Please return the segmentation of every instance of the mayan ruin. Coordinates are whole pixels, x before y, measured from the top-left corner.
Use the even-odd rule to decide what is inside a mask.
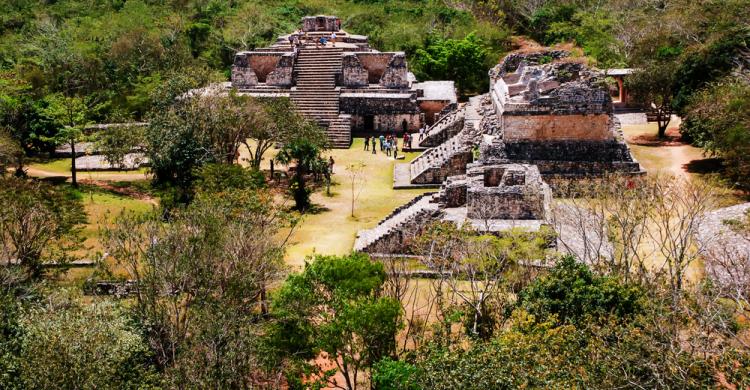
[[[410,163],[398,164],[394,167],[394,188],[419,188],[440,187],[440,194],[421,198],[383,221],[375,228],[360,232],[354,249],[377,253],[397,253],[410,236],[414,236],[433,218],[454,221],[458,226],[468,223],[478,229],[498,232],[521,226],[533,231],[549,221],[550,187],[561,181],[596,178],[608,174],[640,175],[644,173],[625,143],[619,121],[614,117],[613,103],[602,73],[577,62],[568,60],[569,53],[557,50],[542,50],[532,53],[515,53],[507,56],[489,72],[490,93],[473,98],[438,119],[427,131],[425,137],[419,144],[427,149]],[[476,221],[480,215],[491,222],[484,228]],[[463,212],[452,211],[457,207],[464,207]]]
[[[158,0],[0,0],[0,390],[94,389],[411,390],[616,389],[750,390],[750,0]]]
[[[232,70],[232,81],[226,87],[235,88],[241,93],[257,97],[289,97],[303,115],[316,121],[325,128],[332,146],[338,148],[349,148],[353,132],[413,132],[425,125],[432,125],[437,115],[448,106],[456,103],[457,99],[452,81],[419,81],[409,72],[404,52],[381,52],[370,46],[366,36],[350,34],[341,29],[341,20],[334,16],[310,16],[303,18],[301,30],[293,34],[281,36],[270,47],[236,53]],[[320,45],[320,37],[329,37],[333,32],[336,36],[335,41]]]

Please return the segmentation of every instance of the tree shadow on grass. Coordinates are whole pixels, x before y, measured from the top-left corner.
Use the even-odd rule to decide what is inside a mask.
[[[701,174],[711,174],[715,173],[722,174],[726,171],[723,164],[723,159],[719,158],[706,158],[704,159],[693,160],[688,163],[683,165],[683,167],[686,171],[690,173]]]

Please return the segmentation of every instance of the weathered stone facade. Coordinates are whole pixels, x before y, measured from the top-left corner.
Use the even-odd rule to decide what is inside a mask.
[[[429,224],[440,221],[451,222],[461,226],[467,225],[480,232],[499,234],[514,227],[538,232],[549,218],[552,195],[549,187],[542,179],[537,168],[533,165],[511,164],[470,164],[466,174],[447,178],[439,193],[423,195],[397,209],[372,229],[359,231],[354,250],[376,254],[410,254],[410,244]]]
[[[341,29],[341,20],[332,16],[311,16],[302,19],[302,34],[280,36],[276,43],[269,47],[236,54],[231,74],[231,87],[238,89],[241,94],[263,97],[290,97],[302,114],[313,119],[328,129],[329,137],[334,147],[349,147],[352,131],[383,132],[413,132],[434,120],[434,114],[449,105],[456,103],[456,94],[452,82],[430,82],[418,83],[410,72],[404,52],[381,53],[370,47],[366,37],[350,34]],[[336,42],[329,42],[323,47],[316,43],[321,36],[329,37],[336,32]],[[429,121],[425,119],[423,108],[430,114]]]

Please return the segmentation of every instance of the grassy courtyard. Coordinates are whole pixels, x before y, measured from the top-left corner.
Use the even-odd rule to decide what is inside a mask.
[[[363,138],[355,138],[351,147],[345,150],[335,149],[328,152],[326,158],[330,155],[335,159],[334,174],[332,180],[334,184],[331,189],[332,196],[327,196],[324,188],[313,195],[312,200],[320,210],[316,213],[306,215],[292,237],[292,244],[287,251],[286,259],[288,264],[294,267],[302,266],[306,257],[315,254],[344,254],[351,251],[358,230],[373,227],[394,209],[427,190],[393,190],[393,168],[396,161],[379,152],[375,155],[363,150]],[[350,180],[346,168],[349,164],[364,164],[363,172],[365,180],[358,198],[355,202],[355,216],[351,217],[351,206],[352,196]],[[398,162],[410,161],[419,153],[406,153],[406,159]]]

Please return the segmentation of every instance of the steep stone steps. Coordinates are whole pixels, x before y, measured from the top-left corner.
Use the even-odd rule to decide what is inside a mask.
[[[291,97],[299,112],[304,116],[314,120],[321,126],[325,128],[331,146],[335,148],[349,148],[351,141],[351,116],[340,115],[340,93],[335,84],[336,74],[341,72],[342,58],[343,49],[330,47],[322,48],[307,45],[299,51],[295,64],[296,86],[291,93]]]
[[[438,212],[439,205],[432,202],[437,195],[436,193],[426,193],[415,198],[408,203],[398,208],[373,228],[359,231],[354,246],[355,251],[375,253],[382,249],[389,244],[389,239],[395,235],[413,233],[418,230],[423,223],[424,216]]]
[[[441,118],[428,129],[423,139],[419,144],[420,147],[435,147],[439,145],[460,132],[464,125],[465,117],[465,107],[463,107],[446,115]]]
[[[473,144],[467,135],[466,130],[467,125],[461,132],[447,141],[437,147],[429,149],[423,153],[408,166],[409,182],[416,185],[431,184],[440,184],[448,177],[466,173],[466,165],[473,161]]]

